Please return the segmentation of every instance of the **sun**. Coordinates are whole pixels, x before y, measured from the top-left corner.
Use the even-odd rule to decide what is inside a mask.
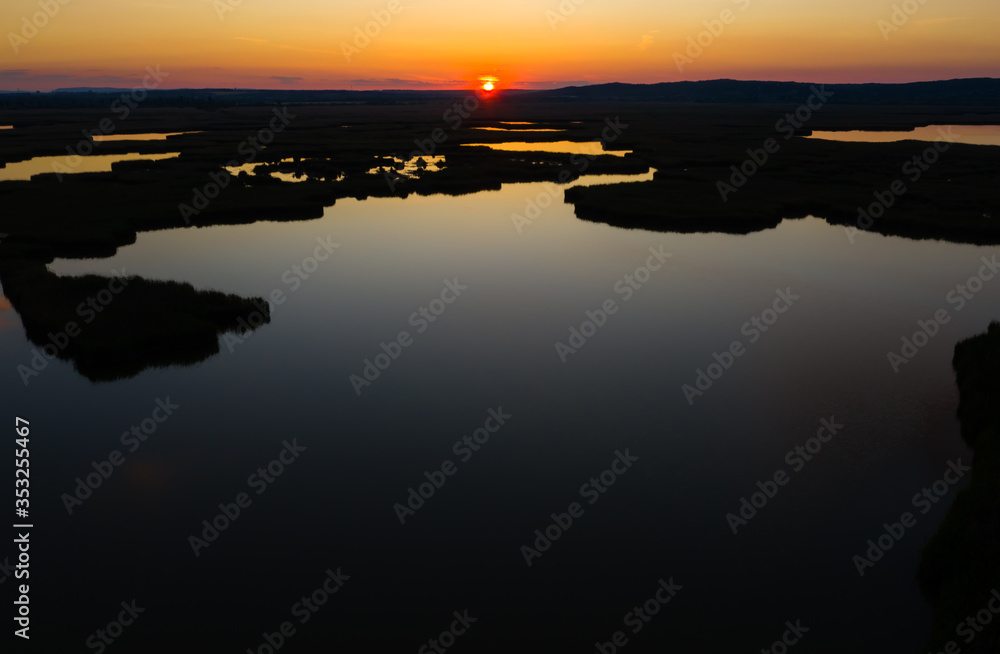
[[[488,80],[484,83],[483,82],[482,88],[486,91],[492,91],[494,88],[494,84],[492,81]]]

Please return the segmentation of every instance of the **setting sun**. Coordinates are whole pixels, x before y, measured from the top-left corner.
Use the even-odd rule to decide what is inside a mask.
[[[494,89],[494,85],[492,81],[485,81],[487,82],[483,83],[482,88],[486,91],[491,91]]]

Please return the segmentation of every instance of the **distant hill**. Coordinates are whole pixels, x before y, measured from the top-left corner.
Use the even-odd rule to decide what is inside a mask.
[[[793,82],[722,80],[636,84],[613,83],[538,91],[504,90],[500,97],[509,102],[645,102],[755,104],[799,104],[810,95],[813,84]],[[375,91],[319,90],[178,89],[149,91],[142,105],[154,107],[190,106],[212,108],[244,105],[299,104],[408,104],[465,98],[470,91],[389,90]],[[1000,79],[975,78],[900,84],[827,84],[824,88],[834,91],[838,105],[904,105],[982,107],[1000,107]],[[0,109],[99,107],[107,106],[128,89],[101,87],[58,88],[54,93],[11,93],[0,95]]]
[[[682,103],[799,103],[811,93],[812,84],[792,82],[721,80],[648,84],[631,84],[615,83],[541,91],[524,96],[520,99],[542,100],[591,101],[649,101]],[[894,84],[826,84],[825,88],[835,92],[838,104],[885,105],[936,105],[969,106],[1000,105],[1000,79],[985,78]]]

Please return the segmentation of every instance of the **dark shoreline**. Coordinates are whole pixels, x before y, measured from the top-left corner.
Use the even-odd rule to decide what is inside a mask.
[[[783,217],[817,215],[845,227],[846,239],[867,229],[886,235],[980,244],[1000,244],[1000,187],[993,178],[1000,165],[1000,147],[953,144],[870,225],[859,225],[858,212],[903,176],[902,165],[932,145],[914,141],[878,144],[837,142],[800,138],[811,131],[867,127],[900,131],[929,124],[1000,124],[1000,99],[983,104],[1000,92],[1000,80],[968,81],[985,89],[977,106],[838,105],[836,95],[794,128],[787,118],[807,104],[670,103],[651,101],[544,101],[545,93],[490,98],[454,93],[413,93],[404,104],[345,104],[186,106],[139,105],[125,117],[93,101],[117,96],[95,93],[48,94],[49,99],[84,103],[83,107],[0,111],[0,123],[16,125],[0,134],[0,163],[64,154],[181,153],[176,159],[120,161],[108,173],[38,174],[29,181],[0,181],[0,271],[7,291],[27,325],[44,325],[28,334],[34,344],[45,347],[47,331],[73,319],[72,311],[61,316],[24,300],[72,283],[51,281],[41,270],[53,258],[104,257],[135,241],[138,232],[273,220],[317,219],[339,199],[475,193],[518,182],[571,182],[583,175],[640,174],[656,169],[652,181],[571,188],[564,195],[581,219],[652,231],[747,233],[775,227]],[[119,310],[112,331],[129,338],[104,339],[104,354],[81,366],[92,380],[134,374],[149,366],[198,361],[215,353],[209,341],[235,321],[256,311],[253,298],[231,304],[227,312],[160,352],[153,342],[171,336],[151,321],[141,326]],[[625,157],[506,152],[462,144],[553,140],[602,141],[607,149],[632,151]],[[778,146],[747,180],[722,199],[719,189],[748,158],[768,142]],[[416,155],[446,157],[444,170],[397,177],[392,159]],[[90,135],[107,127],[113,133],[190,132],[151,142],[93,142]],[[474,128],[525,120],[559,132],[482,131]],[[810,85],[775,86],[760,97],[766,100],[802,91],[802,103],[818,98]],[[194,292],[141,282],[130,292],[176,298]],[[587,92],[649,94],[660,87],[611,87]],[[224,167],[251,161],[262,164],[251,174],[230,175]],[[275,116],[284,117],[265,147],[247,147],[275,123]],[[62,355],[79,360],[96,330]],[[271,177],[272,171],[306,176],[308,181],[289,183]],[[150,336],[133,354],[113,349],[138,347],[136,328]],[[183,312],[179,304],[163,313],[162,326]],[[259,92],[248,97],[261,101],[285,96]],[[185,96],[165,91],[162,97],[181,103]],[[757,93],[751,83],[736,83],[736,88]]]
[[[953,642],[967,654],[983,654],[1000,651],[1000,630],[994,613],[989,626],[983,626],[976,618],[977,613],[989,610],[989,604],[1000,609],[1000,447],[1000,379],[996,376],[1000,366],[1000,322],[993,322],[986,333],[964,340],[956,345],[953,364],[960,393],[959,415],[963,438],[974,451],[972,479],[970,486],[959,493],[940,527],[922,552],[918,576],[922,592],[934,608],[934,616],[928,649],[934,652],[945,651],[948,643]]]

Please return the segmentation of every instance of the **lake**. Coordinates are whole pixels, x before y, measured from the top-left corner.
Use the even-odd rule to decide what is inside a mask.
[[[113,164],[121,161],[144,160],[149,160],[153,161],[178,157],[180,152],[157,154],[142,154],[136,153],[82,156],[49,156],[35,157],[28,160],[8,163],[4,167],[0,167],[0,181],[28,181],[34,175],[45,173],[57,173],[70,174],[96,172],[110,172]]]
[[[201,133],[197,131],[189,131],[187,132],[149,133],[123,134],[110,134],[104,135],[98,134],[91,137],[94,142],[138,141],[158,141],[167,140],[168,137],[190,134]]]
[[[562,132],[567,131],[562,129],[534,128],[527,128],[507,127],[503,128],[495,127],[472,127],[471,130],[510,132]]]
[[[951,142],[978,145],[1000,145],[1000,125],[931,125],[916,128],[909,131],[874,131],[856,130],[834,131],[814,131],[809,138],[854,142],[865,142],[882,143],[906,140],[931,141],[946,140]]]
[[[459,641],[464,651],[591,651],[626,630],[632,651],[760,651],[797,620],[810,629],[796,652],[920,652],[930,614],[914,583],[919,550],[940,523],[960,483],[921,515],[911,498],[941,478],[952,461],[971,462],[955,417],[957,394],[950,362],[955,342],[985,330],[1000,299],[1000,282],[988,282],[959,308],[948,294],[979,271],[996,248],[856,234],[809,216],[749,236],[654,233],[579,221],[552,184],[506,184],[501,190],[464,195],[338,201],[318,220],[148,232],[107,260],[56,260],[49,268],[64,275],[118,271],[249,296],[280,296],[267,326],[241,338],[223,337],[221,353],[195,366],[149,370],[132,379],[94,385],[57,360],[25,389],[15,370],[32,356],[17,316],[0,303],[0,358],[13,388],[11,401],[32,423],[36,502],[33,518],[56,536],[37,544],[38,628],[76,643],[115,616],[117,603],[134,598],[147,609],[132,652],[178,643],[257,652],[299,601],[339,569],[351,578],[288,642],[291,651],[317,651],[316,645],[356,644],[354,651],[416,650],[465,610],[478,620]],[[62,498],[117,448],[126,459],[70,516]],[[909,510],[918,520],[862,578],[854,560]],[[887,357],[940,309],[951,318],[896,372]],[[191,539],[242,493],[253,502],[195,557]],[[121,440],[167,399],[178,408],[130,453]],[[761,487],[775,492],[734,534],[731,518]],[[788,453],[813,446],[824,420],[836,433],[807,457]],[[657,609],[633,634],[626,615],[643,605]],[[662,583],[682,586],[665,606],[648,603]],[[530,202],[547,205],[529,224],[513,220]],[[535,531],[557,535],[546,546]],[[589,177],[576,183],[628,180]],[[780,471],[788,483],[768,486]]]
[[[602,141],[579,142],[575,141],[553,141],[551,142],[523,142],[483,143],[474,143],[464,144],[465,147],[487,147],[500,151],[564,153],[582,155],[600,155],[605,154],[623,157],[632,151],[626,150],[605,150]]]

